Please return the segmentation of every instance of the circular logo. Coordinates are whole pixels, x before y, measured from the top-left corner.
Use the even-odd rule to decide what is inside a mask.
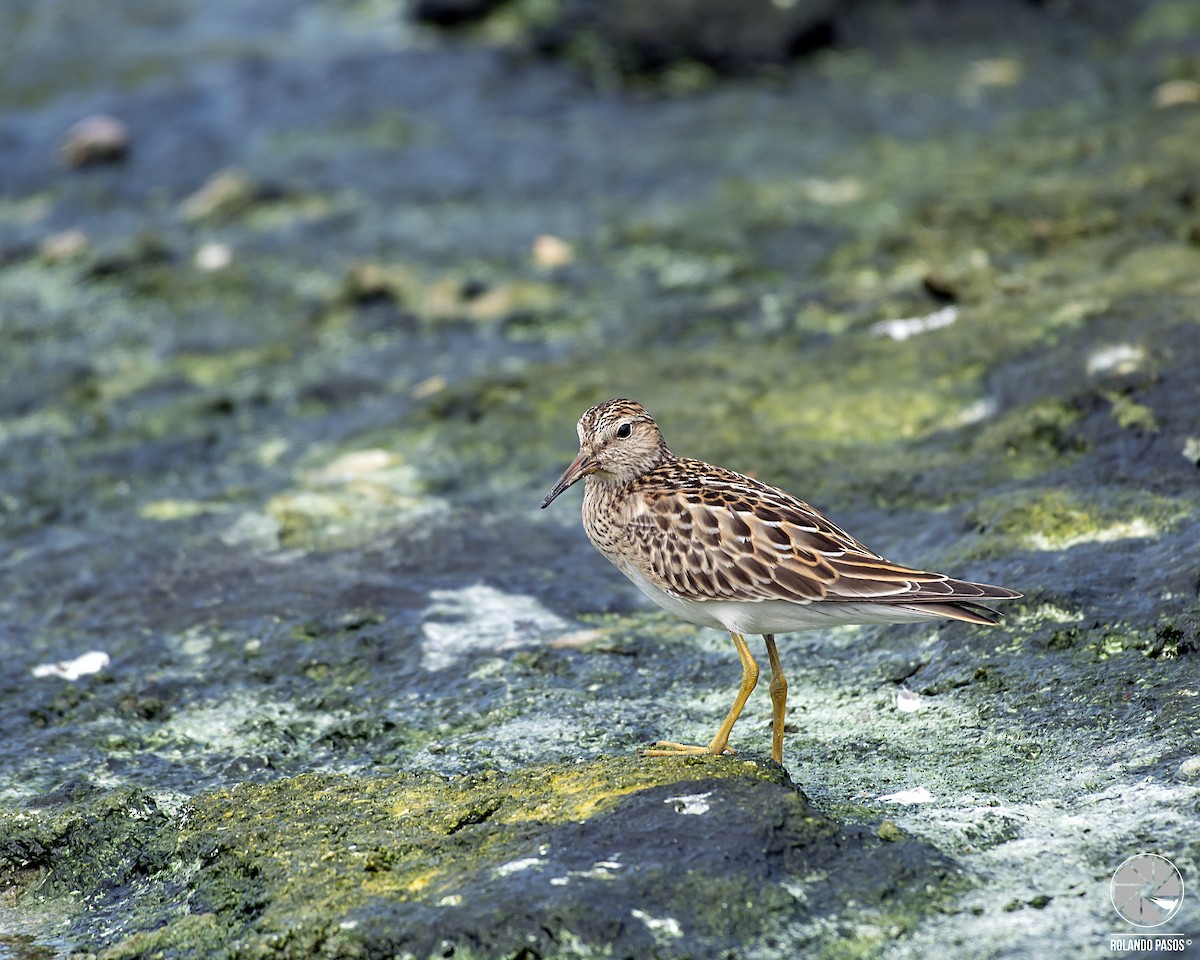
[[[1159,926],[1174,918],[1182,904],[1184,887],[1182,875],[1172,862],[1156,854],[1142,853],[1128,858],[1118,868],[1112,878],[1110,890],[1113,906],[1120,917],[1133,924],[1146,927]]]

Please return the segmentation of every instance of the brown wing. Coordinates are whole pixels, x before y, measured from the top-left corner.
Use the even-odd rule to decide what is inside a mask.
[[[756,480],[697,461],[680,460],[643,476],[637,489],[639,509],[628,528],[644,572],[666,590],[687,599],[877,602],[892,603],[940,603],[1020,596],[1012,590],[960,580],[891,563],[869,549],[804,502]],[[984,607],[968,619],[987,619]]]

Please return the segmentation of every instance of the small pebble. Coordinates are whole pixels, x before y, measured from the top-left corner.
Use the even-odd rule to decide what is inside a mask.
[[[344,283],[344,291],[351,301],[363,303],[384,299],[396,301],[400,299],[394,279],[386,268],[376,263],[365,262],[351,265],[347,272]]]
[[[226,268],[232,263],[233,257],[232,249],[226,244],[213,242],[202,245],[195,253],[193,262],[197,269],[208,272]]]
[[[181,204],[181,211],[185,219],[192,222],[210,219],[228,219],[241,213],[251,206],[260,195],[260,189],[245,172],[234,169],[224,169],[214,174]]]
[[[89,238],[85,232],[77,228],[73,228],[51,234],[45,237],[40,244],[39,251],[42,258],[49,263],[56,263],[73,259],[85,252],[89,244]]]
[[[1191,780],[1200,779],[1200,756],[1192,756],[1181,763],[1176,772],[1175,777],[1179,780]]]
[[[413,399],[423,399],[445,390],[448,385],[446,378],[440,375],[434,375],[418,383],[412,387],[410,394]]]
[[[63,164],[72,168],[119,162],[128,155],[130,144],[129,132],[125,123],[117,118],[108,115],[98,114],[80,120],[69,128],[60,149],[60,154]]]
[[[1187,437],[1182,450],[1182,455],[1189,460],[1196,466],[1200,466],[1200,438],[1196,437]]]
[[[557,268],[571,263],[574,258],[574,251],[570,244],[558,237],[543,233],[535,238],[532,245],[532,254],[535,261],[539,266],[550,268]]]
[[[1159,108],[1166,108],[1183,105],[1193,105],[1200,104],[1200,84],[1192,80],[1181,79],[1164,82],[1154,90],[1153,97],[1154,105]]]
[[[1010,58],[991,58],[971,62],[966,73],[966,81],[970,86],[979,88],[996,87],[1009,87],[1017,85],[1021,80],[1023,69],[1022,63],[1018,60]]]

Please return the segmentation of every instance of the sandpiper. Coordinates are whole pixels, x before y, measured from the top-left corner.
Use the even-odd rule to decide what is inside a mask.
[[[873,552],[802,500],[751,477],[671,453],[655,421],[642,405],[629,399],[615,399],[590,408],[577,423],[580,451],[541,503],[543,509],[581,478],[586,478],[581,517],[590,542],[658,606],[694,624],[725,629],[730,633],[742,664],[742,682],[724,722],[707,746],[660,741],[643,753],[649,756],[726,753],[731,730],[757,682],[759,670],[743,636],[748,633],[763,634],[771,669],[770,691],[773,708],[771,757],[781,764],[787,689],[774,634],[834,624],[893,623],[945,618],[994,625],[1001,615],[979,601],[1019,598],[1017,591],[894,564]]]

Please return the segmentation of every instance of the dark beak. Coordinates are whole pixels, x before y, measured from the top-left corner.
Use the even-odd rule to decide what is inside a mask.
[[[546,508],[562,493],[585,476],[596,471],[596,465],[592,462],[588,451],[581,449],[578,454],[553,487],[541,502],[541,508]]]

